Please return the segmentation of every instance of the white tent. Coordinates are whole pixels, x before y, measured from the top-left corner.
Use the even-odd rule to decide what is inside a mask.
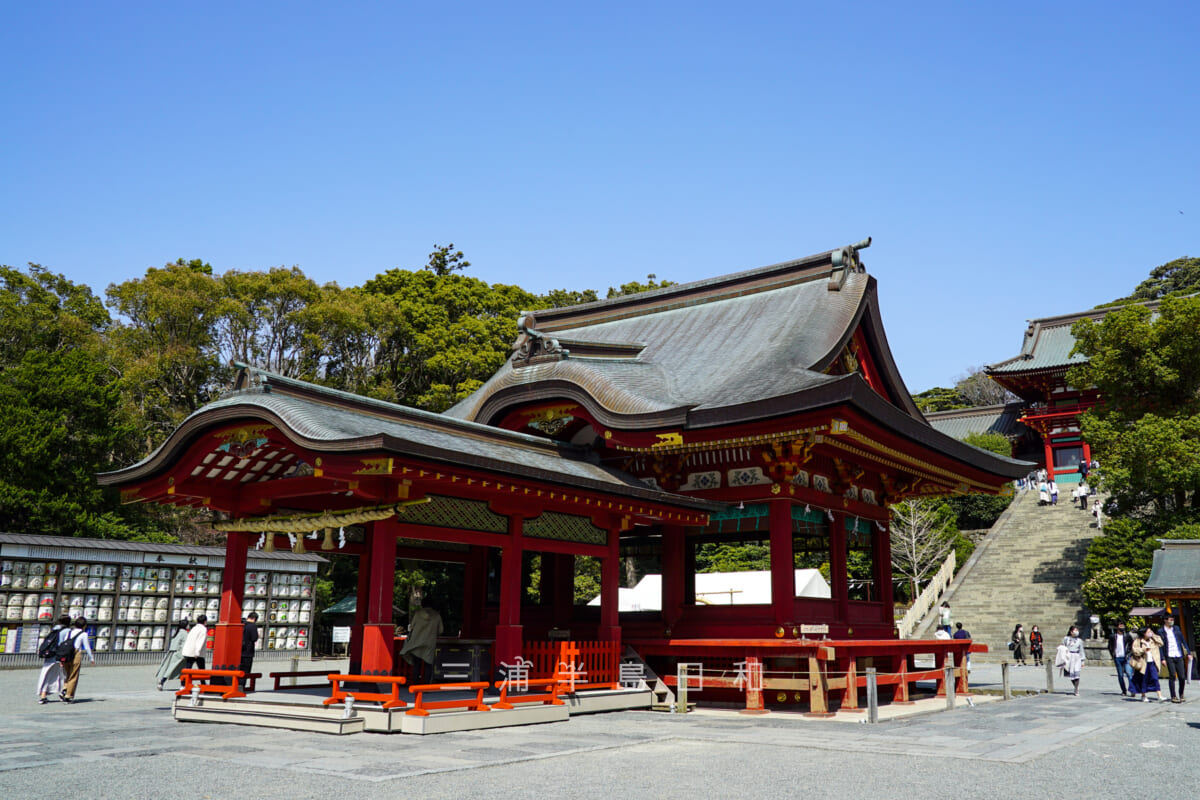
[[[749,572],[696,573],[696,600],[698,605],[767,605],[771,603],[770,571],[747,571]],[[619,612],[646,611],[661,611],[662,576],[658,574],[646,574],[634,588],[619,588]],[[830,587],[817,569],[795,569],[795,596],[817,598],[831,598]],[[599,606],[601,601],[598,595],[588,605]]]

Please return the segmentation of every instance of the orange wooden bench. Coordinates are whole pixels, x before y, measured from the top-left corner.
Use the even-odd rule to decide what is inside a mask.
[[[407,704],[399,698],[399,688],[407,680],[402,677],[367,675],[326,674],[327,679],[331,684],[331,697],[322,701],[323,705],[332,705],[340,702],[344,703],[347,698],[352,698],[356,701],[372,701],[381,702],[384,709],[404,708]],[[385,693],[345,688],[344,683],[389,683],[391,687],[390,693]]]
[[[239,670],[215,670],[185,669],[180,672],[184,682],[184,687],[175,693],[176,697],[190,695],[196,690],[202,693],[211,693],[218,694],[224,699],[245,697],[245,693],[239,689],[239,683],[244,676],[243,672]],[[232,679],[229,684],[219,684],[205,683],[215,677],[228,677]]]
[[[332,673],[327,670],[315,670],[311,671],[283,671],[270,673],[268,676],[274,680],[274,690],[298,688],[324,688],[328,681],[324,680],[318,683],[304,684],[298,684],[285,687],[281,685],[281,680],[285,678],[297,678],[318,677],[325,678]]]
[[[405,714],[416,716],[429,716],[429,710],[456,708],[479,711],[490,711],[489,706],[483,702],[483,692],[492,685],[487,682],[472,682],[468,683],[438,684],[425,684],[409,686],[409,690],[414,694],[413,708],[409,709]],[[474,697],[452,700],[425,701],[425,693],[451,692],[449,691],[474,691]]]
[[[546,687],[544,692],[530,692],[514,695],[509,695],[510,685],[507,681],[496,684],[500,687],[500,699],[492,705],[499,709],[514,709],[514,704],[523,703],[541,703],[545,705],[563,705],[564,701],[559,698],[560,689],[558,680],[554,678],[546,678],[544,679],[531,679],[525,682],[526,691],[531,687]]]

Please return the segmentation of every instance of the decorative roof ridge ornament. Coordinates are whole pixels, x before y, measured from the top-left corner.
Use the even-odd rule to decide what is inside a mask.
[[[850,273],[865,273],[865,267],[858,256],[858,251],[870,246],[872,238],[868,237],[858,243],[830,251],[832,267],[827,287],[828,291],[840,291]]]
[[[522,313],[517,320],[519,335],[512,348],[516,354],[513,360],[514,368],[542,362],[566,359],[570,351],[562,347],[558,339],[534,328],[537,321],[533,313]]]

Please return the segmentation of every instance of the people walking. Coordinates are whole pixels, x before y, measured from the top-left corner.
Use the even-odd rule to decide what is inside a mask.
[[[1125,622],[1119,622],[1115,631],[1108,638],[1108,649],[1115,665],[1117,670],[1117,675],[1122,695],[1132,694],[1132,669],[1129,664],[1132,649],[1133,636],[1127,632]]]
[[[207,615],[199,615],[188,633],[182,648],[181,653],[184,659],[184,669],[198,668],[202,670],[206,668],[205,656],[207,644]]]
[[[1015,627],[1011,637],[1011,644],[1010,648],[1013,653],[1014,664],[1027,665],[1025,658],[1025,654],[1027,646],[1027,640],[1022,625],[1018,623]]]
[[[1056,506],[1058,501],[1059,491],[1055,481],[1051,480],[1048,487],[1050,498],[1050,504]]]
[[[1039,499],[1039,505],[1044,506],[1049,504],[1050,500],[1049,487],[1046,481],[1044,479],[1039,481],[1038,487]]]
[[[1130,663],[1134,671],[1132,685],[1133,693],[1139,694],[1144,702],[1148,702],[1147,693],[1155,692],[1159,701],[1163,701],[1159,679],[1161,664],[1160,649],[1164,641],[1150,628],[1145,626],[1139,632],[1139,636],[1132,642]]]
[[[86,630],[86,620],[83,616],[74,620],[71,629],[67,629],[60,633],[60,640],[68,640],[74,645],[74,651],[70,659],[64,666],[66,677],[63,690],[60,696],[65,702],[70,703],[74,701],[85,651],[91,664],[95,665],[95,659]]]
[[[1035,666],[1042,666],[1044,653],[1043,644],[1043,637],[1037,625],[1033,625],[1029,635],[1030,655],[1034,658]]]
[[[950,606],[947,601],[943,601],[939,610],[939,627],[949,635],[951,634],[951,619],[952,619]]]
[[[1068,630],[1067,634],[1062,641],[1062,647],[1065,648],[1064,662],[1062,666],[1064,676],[1071,680],[1074,688],[1073,695],[1078,696],[1081,671],[1085,658],[1084,642],[1079,636],[1079,628],[1073,624]]]
[[[39,674],[37,688],[38,700],[40,704],[46,704],[48,700],[47,695],[51,693],[62,693],[65,674],[56,654],[60,633],[65,629],[69,629],[71,619],[66,615],[62,615],[57,620],[39,648],[39,653],[43,655],[43,664]]]
[[[1174,625],[1174,617],[1169,615],[1165,619],[1159,635],[1163,642],[1162,655],[1166,670],[1171,702],[1176,703],[1184,703],[1184,691],[1187,674],[1186,666],[1189,655],[1189,649],[1181,630]]]
[[[170,642],[156,674],[157,687],[159,691],[163,690],[166,681],[179,678],[184,662],[184,657],[181,652],[187,637],[190,622],[186,618],[179,620],[176,624],[176,629]]]

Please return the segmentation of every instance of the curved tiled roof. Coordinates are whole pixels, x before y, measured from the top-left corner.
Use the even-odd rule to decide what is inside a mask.
[[[876,296],[874,279],[859,269],[846,269],[842,275],[832,264],[832,252],[727,276],[569,308],[528,313],[527,317],[538,330],[555,337],[568,352],[565,357],[523,364],[514,356],[477,391],[446,414],[494,424],[506,408],[543,399],[566,398],[582,403],[603,424],[634,429],[684,424],[692,412],[737,409],[811,389],[840,379],[823,372],[838,356]],[[572,342],[606,345],[638,345],[624,358],[596,358],[571,354]],[[893,365],[889,365],[895,403],[911,403]],[[837,288],[831,288],[831,273],[841,279]]]
[[[1020,420],[1024,407],[1023,401],[1002,405],[996,405],[925,413],[926,420],[939,432],[960,440],[973,433],[996,433],[1009,437],[1017,437],[1027,432],[1028,428]]]
[[[273,424],[297,445],[316,452],[378,452],[413,456],[434,462],[499,471],[556,484],[605,491],[678,505],[707,508],[721,505],[670,494],[651,488],[629,474],[597,464],[586,449],[355,395],[243,366],[235,390],[191,414],[155,452],[135,465],[99,476],[100,484],[117,485],[155,475],[207,430],[234,420],[259,419]]]

